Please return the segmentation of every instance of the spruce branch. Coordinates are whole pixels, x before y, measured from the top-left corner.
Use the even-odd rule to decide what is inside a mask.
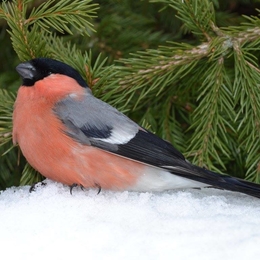
[[[72,34],[71,28],[73,27],[81,33],[88,34],[88,30],[93,30],[93,26],[90,22],[95,16],[98,5],[96,4],[90,4],[90,0],[77,0],[73,1],[67,0],[57,2],[53,0],[42,3],[39,7],[32,9],[31,13],[27,16],[27,7],[30,0],[24,1],[16,0],[12,2],[3,2],[0,10],[0,14],[7,22],[10,28],[9,32],[14,49],[22,61],[41,56],[48,56],[45,43],[42,39],[41,35],[51,32],[50,28],[62,33],[66,32]]]
[[[238,104],[237,114],[236,119],[238,126],[237,128],[239,132],[239,138],[242,147],[244,147],[248,154],[247,155],[246,165],[248,168],[246,175],[248,179],[253,179],[254,181],[259,178],[259,166],[260,160],[259,156],[260,138],[260,113],[259,115],[260,107],[260,93],[259,89],[260,83],[259,69],[256,63],[256,57],[249,54],[240,46],[239,42],[235,42],[234,46],[235,68],[235,76],[234,87],[235,99]]]
[[[7,186],[18,185],[18,183],[15,179],[18,175],[18,180],[20,175],[16,168],[17,156],[17,149],[13,149],[14,147],[12,143],[12,118],[13,104],[16,96],[12,93],[3,89],[0,89],[0,174],[0,189],[3,189]]]
[[[135,103],[136,108],[141,102],[145,102],[147,96],[152,94],[156,96],[160,94],[166,87],[168,85],[182,77],[188,74],[190,70],[196,66],[197,62],[208,55],[210,51],[208,44],[202,44],[196,47],[186,44],[174,44],[170,47],[161,47],[157,50],[148,50],[145,52],[139,52],[136,54],[132,54],[133,58],[127,59],[122,59],[119,61],[125,65],[119,68],[121,71],[120,75],[121,79],[119,83],[124,90],[123,95],[129,97],[138,89],[142,89],[138,99]],[[129,105],[126,102],[124,106]]]
[[[3,89],[0,89],[0,147],[11,141],[12,137],[12,120],[13,104],[15,99],[15,95],[14,94]],[[6,151],[5,150],[5,155],[8,151],[10,150]]]
[[[229,154],[227,135],[227,127],[235,131],[230,123],[235,115],[233,110],[232,93],[231,91],[232,87],[228,78],[224,65],[224,59],[222,56],[204,71],[203,80],[200,90],[201,93],[198,98],[200,102],[198,106],[193,113],[193,122],[191,126],[195,131],[191,138],[190,143],[188,156],[192,155],[194,158],[193,160],[199,165],[204,167],[207,165],[214,169],[212,161],[218,162],[224,169],[225,167],[217,152],[220,151],[228,158]]]
[[[24,168],[21,176],[20,183],[18,184],[23,185],[32,185],[39,182],[43,181],[45,178],[38,172],[34,169],[27,163]]]
[[[150,0],[150,2],[160,2],[167,3],[167,5],[171,7],[177,11],[177,16],[184,24],[187,30],[200,37],[202,37],[208,41],[210,41],[211,37],[210,35],[212,31],[210,26],[213,21],[215,24],[215,13],[213,3],[207,0],[196,1],[188,0]]]
[[[43,3],[38,7],[33,9],[28,18],[23,23],[28,26],[37,23],[41,28],[50,32],[49,28],[53,28],[62,33],[67,32],[72,34],[72,32],[68,25],[69,24],[77,30],[84,34],[89,34],[87,29],[94,30],[93,24],[91,24],[88,20],[92,19],[95,17],[98,6],[97,4],[89,4],[93,1],[89,0],[78,0],[70,1],[66,0],[62,1],[49,0],[49,1]]]

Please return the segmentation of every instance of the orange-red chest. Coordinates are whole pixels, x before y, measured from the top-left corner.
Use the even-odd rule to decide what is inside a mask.
[[[57,162],[62,158],[66,159],[68,151],[68,142],[77,144],[71,139],[69,139],[67,135],[63,134],[64,126],[54,113],[53,108],[54,104],[53,100],[49,99],[44,96],[37,93],[37,89],[30,87],[21,87],[18,92],[17,98],[15,104],[13,116],[13,141],[18,143],[25,157],[31,165],[45,176],[56,180],[63,181],[55,177],[56,172],[59,173],[58,169],[61,168]]]

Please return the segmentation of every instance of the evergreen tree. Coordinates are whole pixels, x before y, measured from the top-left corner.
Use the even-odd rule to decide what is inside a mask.
[[[12,125],[12,112],[15,93],[21,81],[13,68],[20,62],[37,57],[51,57],[69,64],[79,71],[96,96],[116,107],[136,121],[170,142],[185,154],[187,158],[196,164],[213,170],[260,183],[260,75],[259,71],[260,23],[257,9],[259,2],[233,0],[230,5],[227,1],[193,0],[152,0],[148,1],[114,0],[103,1],[75,0],[49,1],[15,0],[2,3],[0,7],[1,46],[0,83],[0,156],[0,189],[15,185],[31,184],[42,179],[41,175],[33,170],[26,162],[18,147],[13,147],[11,139]]]

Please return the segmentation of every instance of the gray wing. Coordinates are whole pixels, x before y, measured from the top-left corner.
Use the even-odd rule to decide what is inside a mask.
[[[148,164],[160,167],[166,165],[176,166],[177,165],[182,165],[185,160],[184,156],[169,143],[146,130],[142,128],[123,114],[108,104],[96,98],[87,91],[83,99],[73,95],[71,95],[60,101],[55,106],[54,111],[58,118],[62,121],[66,128],[66,134],[67,134],[79,142],[86,145],[91,145],[116,154],[122,156]]]
[[[103,147],[106,143],[110,147],[126,143],[134,137],[140,128],[138,125],[116,109],[104,102],[96,98],[91,94],[86,92],[86,93],[83,99],[73,95],[71,95],[60,101],[55,106],[54,111],[55,113],[67,127],[67,134],[84,144],[91,144],[104,142]]]

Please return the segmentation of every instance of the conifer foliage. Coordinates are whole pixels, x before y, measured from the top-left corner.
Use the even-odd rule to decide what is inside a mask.
[[[42,179],[41,175],[35,171],[28,165],[17,147],[13,147],[11,139],[12,125],[12,111],[15,94],[20,82],[14,70],[15,65],[22,61],[37,57],[50,57],[66,62],[77,69],[92,89],[95,95],[126,113],[133,119],[170,142],[185,154],[187,158],[195,164],[213,170],[260,183],[260,71],[259,67],[260,43],[260,21],[257,9],[257,2],[254,6],[251,1],[234,1],[229,6],[225,0],[214,1],[206,0],[197,1],[183,0],[117,1],[113,0],[105,1],[75,0],[49,1],[14,0],[2,2],[0,9],[1,45],[2,51],[0,58],[6,60],[0,67],[0,106],[0,190],[9,186],[31,184]]]

